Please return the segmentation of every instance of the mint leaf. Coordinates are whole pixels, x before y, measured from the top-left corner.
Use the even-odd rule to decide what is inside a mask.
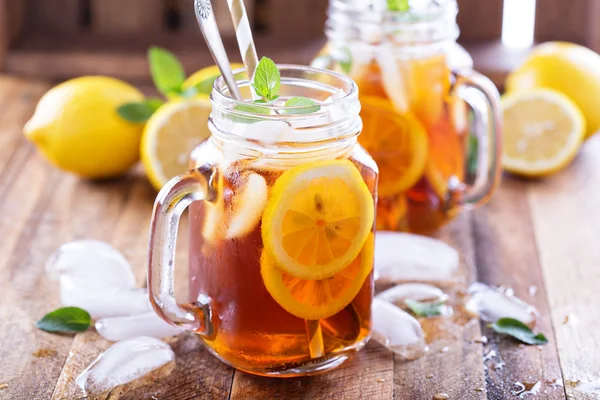
[[[320,110],[320,106],[316,102],[311,99],[304,97],[295,97],[288,100],[284,105],[286,107],[302,107],[301,109],[291,110],[284,111],[288,114],[305,114],[312,113],[316,112]]]
[[[542,333],[534,334],[529,327],[520,321],[512,318],[502,318],[490,326],[497,333],[508,335],[526,344],[533,345],[541,345],[549,343],[547,339]]]
[[[423,303],[412,299],[405,299],[405,303],[409,308],[416,316],[425,317],[429,317],[442,315],[442,311],[444,306],[444,302]]]
[[[269,58],[263,57],[260,61],[257,67],[252,85],[258,95],[268,101],[273,101],[279,94],[281,76],[280,78],[280,73],[275,63]]]
[[[268,115],[270,114],[270,109],[266,107],[259,106],[250,104],[239,104],[233,108],[236,110],[245,112],[257,114]]]
[[[143,123],[147,121],[159,107],[165,103],[162,100],[154,98],[148,98],[141,102],[135,102],[123,104],[117,108],[117,112],[120,117],[129,122],[136,123]]]
[[[88,312],[77,307],[64,307],[47,314],[43,318],[36,322],[36,327],[47,332],[66,332],[70,333],[77,332],[81,332],[87,330],[91,324],[91,318]]]
[[[182,85],[185,80],[185,73],[181,64],[174,54],[165,49],[158,47],[151,47],[148,52],[148,60],[153,81],[158,91],[162,94],[166,96],[174,94],[180,94]]]
[[[409,0],[387,0],[388,5],[388,9],[389,11],[398,12],[405,12],[409,11],[410,6],[409,5]]]

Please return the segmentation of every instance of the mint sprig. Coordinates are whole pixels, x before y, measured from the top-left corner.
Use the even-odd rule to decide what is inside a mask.
[[[158,91],[165,96],[177,95],[181,93],[181,89],[185,79],[185,73],[181,63],[174,54],[160,47],[151,47],[148,52],[148,57],[151,75],[154,83]]]
[[[426,303],[418,301],[411,299],[405,299],[405,303],[414,315],[421,317],[430,317],[442,315],[443,313],[444,302],[438,302]]]
[[[274,101],[278,98],[279,94],[281,80],[280,73],[275,63],[269,57],[263,57],[260,61],[256,69],[252,85],[258,95],[268,102]]]
[[[280,73],[275,63],[269,57],[263,57],[260,61],[256,69],[252,86],[260,99],[255,100],[251,103],[240,104],[235,107],[236,110],[257,114],[270,115],[270,109],[266,107],[252,104],[270,104],[279,98],[281,79]],[[287,114],[304,114],[313,113],[319,111],[320,107],[316,102],[308,98],[302,97],[295,97],[286,101],[283,107],[290,107],[290,110],[283,110]],[[257,119],[244,118],[239,120],[243,122],[255,122]]]
[[[387,0],[388,8],[389,11],[396,12],[406,12],[410,10],[409,0]]]
[[[493,330],[498,333],[510,336],[526,344],[533,345],[543,345],[548,343],[548,340],[543,333],[534,334],[529,327],[520,321],[512,318],[502,318],[490,325]]]
[[[119,116],[127,121],[135,123],[144,123],[152,116],[154,112],[164,104],[162,100],[155,98],[148,98],[140,102],[135,102],[123,104],[116,109]]]
[[[35,324],[37,328],[47,332],[58,333],[68,333],[81,332],[87,330],[90,326],[92,321],[89,313],[81,308],[75,307],[63,307],[47,314]]]

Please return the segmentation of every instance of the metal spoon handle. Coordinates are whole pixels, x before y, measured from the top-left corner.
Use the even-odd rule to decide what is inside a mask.
[[[229,60],[222,41],[214,15],[210,0],[195,0],[194,4],[196,17],[201,31],[203,35],[214,60],[224,78],[225,82],[234,98],[239,101],[243,100],[232,71]]]

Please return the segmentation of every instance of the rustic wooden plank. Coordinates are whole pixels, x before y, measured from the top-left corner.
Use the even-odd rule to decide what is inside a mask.
[[[285,398],[286,400],[303,399],[337,400],[342,399],[363,399],[367,400],[392,399],[393,395],[393,354],[376,343],[369,343],[365,348],[339,368],[326,374],[310,377],[279,379],[260,377],[236,371],[231,391],[231,400]]]
[[[308,0],[291,2],[287,0],[270,0],[265,10],[266,16],[264,20],[266,32],[270,35],[294,40],[300,38],[318,38],[324,36],[324,26],[326,19],[327,0]]]
[[[535,39],[539,41],[557,40],[570,41],[578,43],[585,43],[588,19],[587,17],[591,4],[596,0],[574,0],[567,3],[556,0],[536,1]]]
[[[83,75],[108,75],[127,80],[150,80],[146,56],[147,46],[151,44],[147,38],[141,38],[138,45],[125,47],[111,41],[107,44],[92,35],[82,35],[75,38],[56,36],[50,39],[37,36],[33,43],[13,50],[7,55],[5,71],[23,76],[57,80],[61,80]],[[295,43],[287,42],[277,38],[263,38],[257,38],[257,46],[261,51],[261,55],[273,57],[279,63],[308,64],[324,43],[324,39],[305,41]],[[175,35],[165,35],[152,44],[168,46],[182,62],[188,74],[214,63],[205,45],[197,39],[180,39]],[[235,42],[225,41],[231,62],[240,62],[239,51]],[[86,40],[88,44],[93,41],[98,45],[95,49],[84,48]],[[132,40],[133,45],[138,39]]]
[[[457,20],[460,30],[460,34],[461,40],[471,41],[494,40],[500,39],[502,28],[503,0],[488,0],[484,2],[477,0],[458,0],[459,14],[458,12]]]
[[[9,43],[14,43],[20,36],[22,32],[25,19],[26,5],[24,0],[9,0],[7,5],[8,7],[7,11],[9,16],[8,21]]]
[[[180,24],[180,30],[198,36],[200,33],[193,6],[193,0],[178,0],[178,13]],[[212,5],[219,29],[222,37],[235,37],[235,33],[230,12],[226,1],[213,1]],[[254,0],[245,0],[244,2],[251,25],[253,25],[254,7]]]
[[[0,134],[0,184],[6,179],[5,175],[16,166],[20,166],[19,158],[30,151],[16,151],[18,147],[25,140],[21,132],[24,124],[31,117],[35,103],[39,98],[49,87],[45,84],[35,83],[31,84],[23,80],[5,76],[0,76],[0,131],[8,133]]]
[[[165,13],[166,9],[163,0],[91,0],[92,29],[96,32],[114,34],[160,32],[165,30],[166,24]]]
[[[481,335],[479,321],[464,314],[460,307],[455,307],[455,314],[450,318],[437,318],[421,319],[430,350],[423,358],[409,362],[402,362],[397,359],[395,365],[395,397],[401,399],[431,399],[436,394],[446,394],[451,399],[469,400],[486,398],[484,372],[482,360],[482,344],[473,340]],[[462,260],[456,283],[446,291],[456,294],[475,278],[474,248],[471,227],[471,214],[465,213],[440,230],[437,236],[455,248],[460,252]]]
[[[0,356],[2,363],[0,370],[0,382],[8,386],[0,392],[0,399],[35,399],[49,398],[67,353],[71,338],[48,334],[34,329],[34,321],[40,317],[40,311],[55,305],[56,301],[43,273],[45,252],[54,248],[54,236],[50,233],[57,225],[57,221],[49,211],[54,194],[60,189],[58,171],[51,169],[37,157],[18,157],[10,159],[12,173],[3,172],[0,187],[0,234],[4,238],[0,243],[0,250],[4,256],[0,260],[0,291],[2,298],[0,305]],[[29,100],[15,99],[15,103],[25,103],[21,107],[28,107],[31,113],[41,91],[47,89],[46,85],[21,83],[24,91],[32,93]],[[5,122],[9,117],[5,116],[0,125],[0,136],[21,137],[21,129]],[[18,141],[19,145],[13,152],[21,154],[33,154],[30,145],[24,141]]]
[[[10,32],[8,26],[8,20],[9,18],[8,13],[8,9],[7,0],[0,0],[0,72],[4,69],[5,58],[8,50],[10,38]]]
[[[82,1],[78,0],[26,0],[26,20],[27,28],[46,32],[53,31],[73,33],[82,30],[83,14]]]
[[[600,359],[597,352],[600,347],[600,336],[596,334],[600,315],[600,291],[596,288],[600,278],[600,247],[597,243],[600,232],[598,220],[600,204],[600,138],[595,137],[585,143],[579,156],[569,168],[551,178],[530,184],[526,190],[531,210],[533,229],[538,245],[539,259],[544,275],[563,375],[567,382],[566,390],[570,399],[598,399],[599,391],[588,393],[581,392],[573,383],[579,380],[586,382],[600,380]]]
[[[493,399],[504,399],[512,397],[515,383],[519,382],[532,385],[540,381],[541,389],[535,398],[546,399],[565,399],[564,389],[556,383],[562,383],[562,377],[551,319],[551,314],[537,253],[537,247],[531,223],[531,213],[527,202],[526,183],[507,176],[490,204],[474,212],[474,233],[478,271],[478,280],[491,285],[509,287],[513,289],[516,295],[537,308],[541,314],[535,330],[543,332],[550,341],[548,345],[541,347],[531,346],[523,347],[512,341],[494,334],[492,330],[482,323],[483,332],[490,340],[485,350],[489,358],[486,362],[486,377],[488,396]]]

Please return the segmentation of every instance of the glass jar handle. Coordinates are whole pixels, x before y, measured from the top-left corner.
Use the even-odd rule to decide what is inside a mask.
[[[455,81],[454,90],[458,98],[464,100],[471,108],[474,115],[473,122],[476,141],[476,157],[475,178],[472,184],[465,187],[462,183],[458,183],[461,187],[461,197],[455,202],[460,206],[474,206],[482,203],[492,194],[501,177],[501,130],[502,122],[501,109],[499,103],[499,94],[493,83],[489,79],[473,70],[468,69],[454,72]],[[469,163],[469,152],[467,152],[467,159],[465,163],[468,175]],[[457,182],[450,182],[450,189],[453,186],[457,187]]]
[[[180,217],[186,208],[194,201],[214,201],[219,194],[212,184],[216,180],[217,172],[216,168],[208,166],[195,169],[172,179],[162,188],[155,201],[150,229],[150,247],[148,274],[148,284],[150,300],[155,311],[166,321],[172,324],[195,332],[204,335],[210,336],[214,331],[210,306],[210,298],[201,295],[195,302],[188,304],[179,304],[175,297],[174,260],[177,235]]]

